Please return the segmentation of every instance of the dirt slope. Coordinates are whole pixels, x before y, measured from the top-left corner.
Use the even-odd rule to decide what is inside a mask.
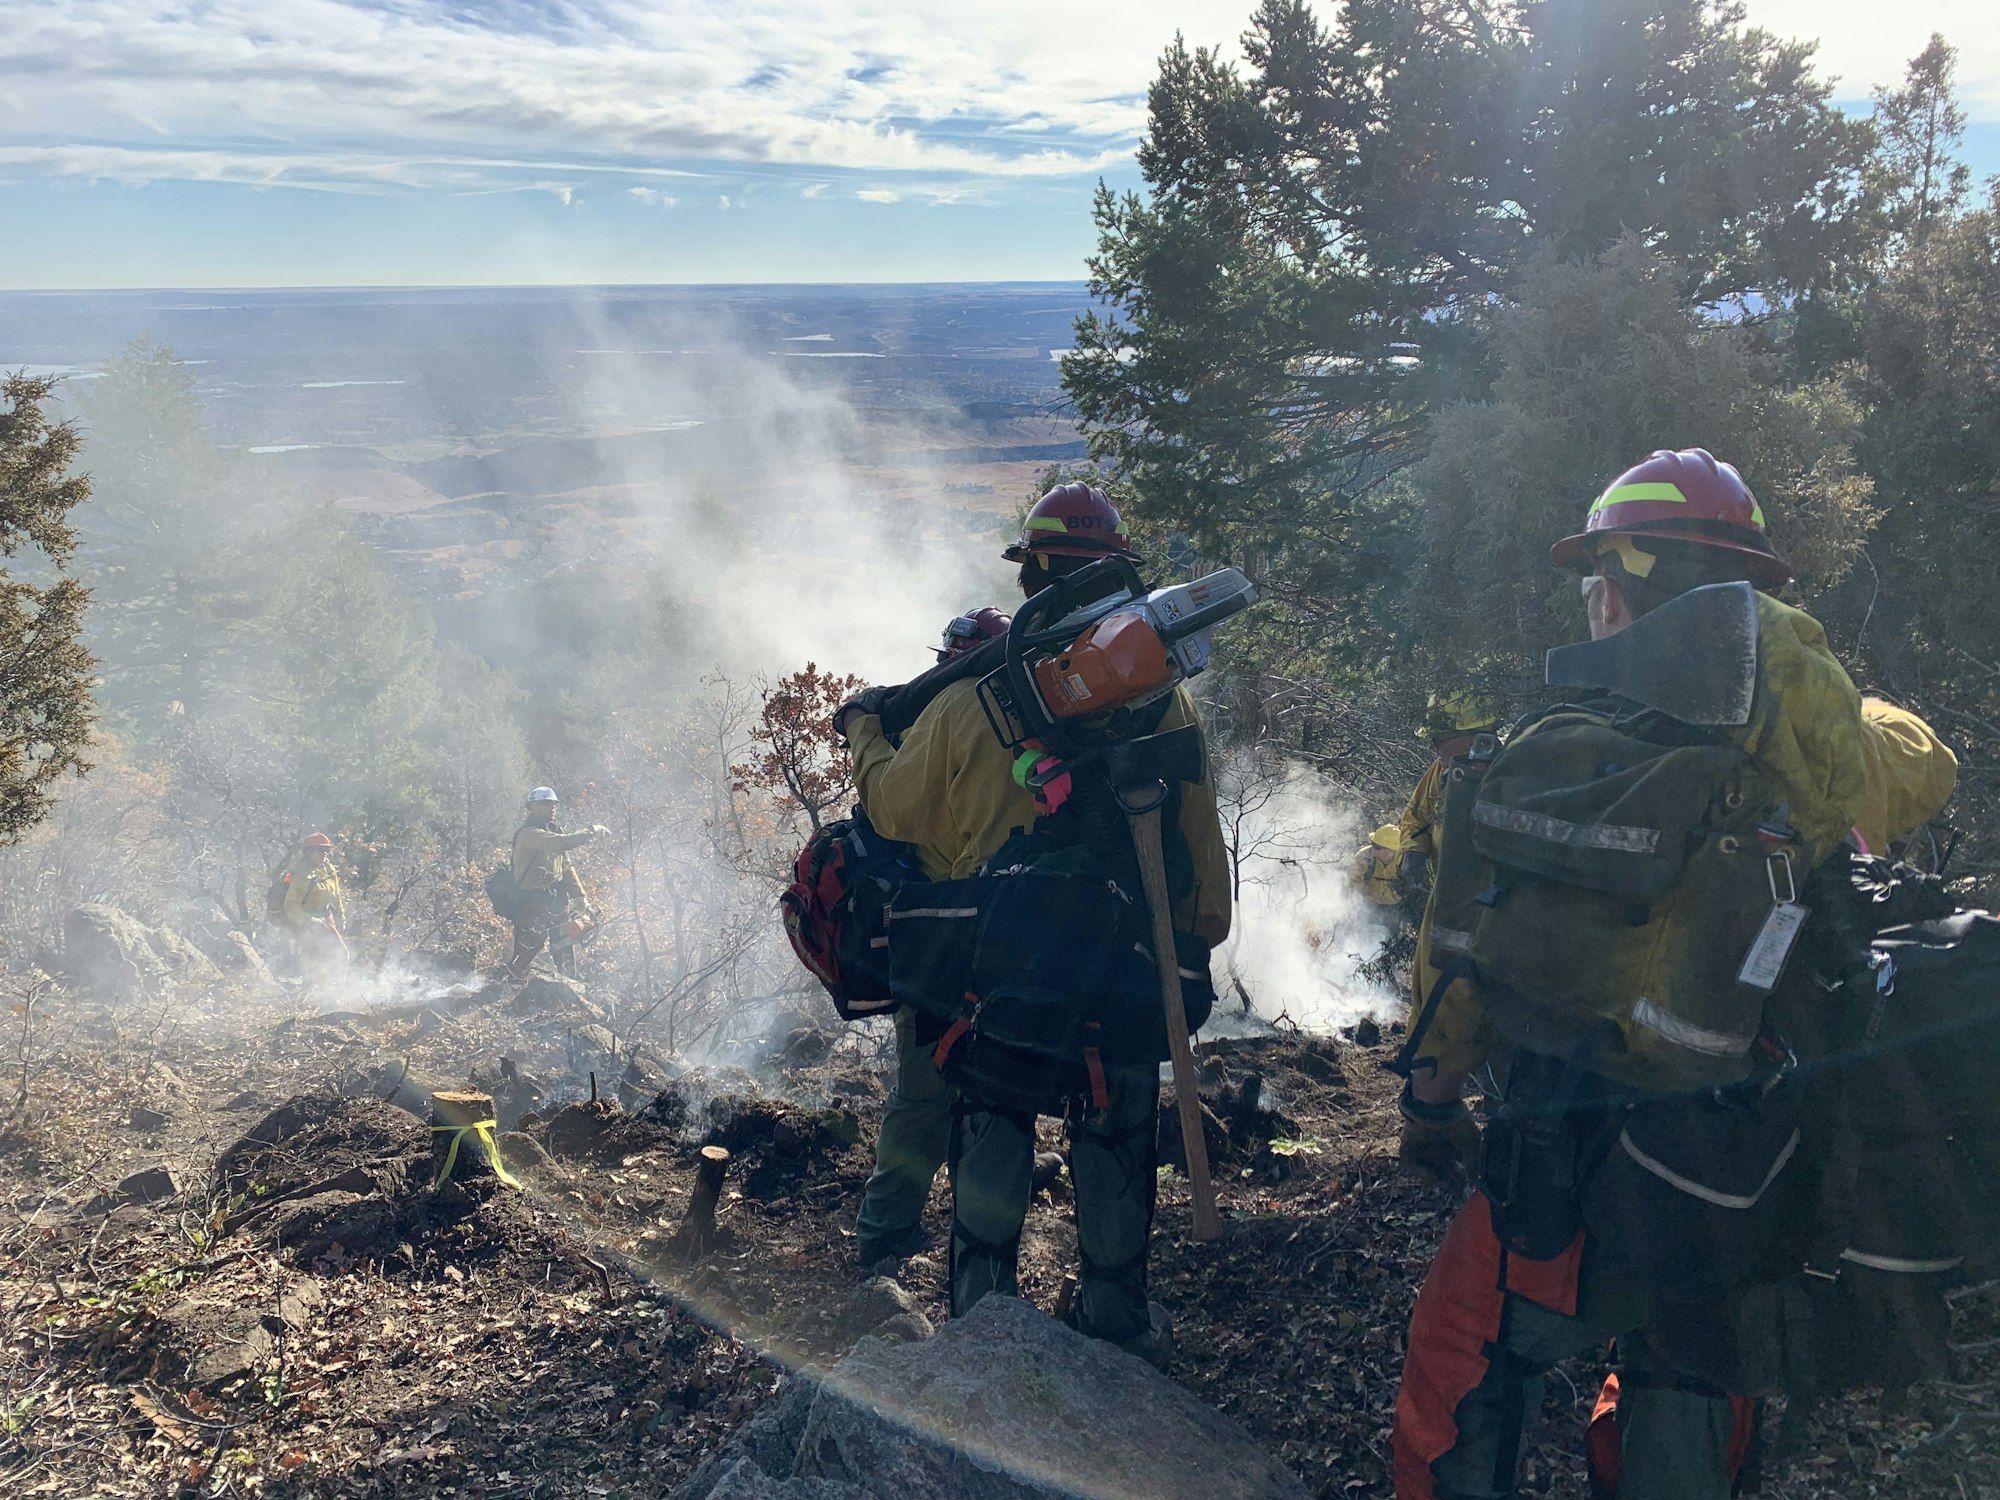
[[[665,1494],[796,1369],[830,1363],[858,1337],[851,1218],[868,1165],[881,1088],[851,1037],[827,1057],[797,1037],[766,1078],[785,1098],[756,1097],[745,1074],[683,1074],[660,1103],[628,1085],[629,1114],[604,1075],[601,1104],[518,1122],[552,1156],[515,1142],[524,1191],[483,1183],[431,1192],[429,1130],[413,1115],[354,1091],[366,1080],[490,1076],[499,1055],[548,1023],[473,996],[454,1013],[303,1018],[279,1010],[171,1029],[114,1014],[67,1012],[58,1055],[31,1076],[28,1101],[0,1130],[0,1494],[646,1496]],[[1388,1430],[1410,1301],[1455,1200],[1395,1166],[1393,1083],[1379,1068],[1389,1046],[1274,1036],[1204,1047],[1204,1085],[1229,1232],[1216,1246],[1192,1243],[1184,1180],[1163,1171],[1153,1290],[1177,1318],[1176,1379],[1243,1422],[1325,1497],[1388,1496]],[[1764,1493],[1781,1496],[2000,1496],[2000,1458],[1991,1437],[2000,1293],[1982,1288],[1957,1302],[1966,1381],[1921,1392],[1915,1411],[1886,1421],[1866,1399],[1827,1405],[1814,1424],[1810,1458],[1767,1463]],[[1601,1371],[1582,1361],[1556,1374],[1533,1443],[1526,1493],[1582,1496],[1578,1438]],[[1023,1246],[1023,1293],[1052,1307],[1075,1251],[1067,1184],[1037,1199]],[[689,1264],[671,1238],[692,1189],[693,1151],[713,1140],[735,1154],[714,1250]],[[908,1261],[902,1280],[932,1321],[945,1317],[942,1252]],[[121,1178],[160,1165],[175,1178],[175,1197],[108,1208]],[[928,1220],[942,1245],[942,1191]]]

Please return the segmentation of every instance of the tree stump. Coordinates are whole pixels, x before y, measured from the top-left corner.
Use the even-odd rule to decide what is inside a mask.
[[[677,1249],[690,1259],[706,1253],[713,1245],[716,1231],[715,1216],[732,1154],[722,1146],[704,1146],[698,1153],[696,1182],[688,1208],[674,1237]]]
[[[441,1091],[430,1095],[430,1119],[432,1126],[432,1182],[441,1184],[447,1175],[458,1182],[493,1175],[487,1145],[476,1130],[462,1128],[494,1120],[494,1103],[491,1094],[469,1091]]]

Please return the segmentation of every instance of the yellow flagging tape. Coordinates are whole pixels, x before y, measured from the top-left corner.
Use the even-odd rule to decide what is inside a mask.
[[[432,1125],[432,1133],[451,1132],[453,1137],[444,1163],[433,1183],[433,1191],[452,1174],[462,1138],[469,1133],[476,1135],[485,1149],[488,1163],[499,1180],[507,1186],[522,1190],[523,1184],[508,1172],[502,1161],[495,1134],[497,1120],[489,1118],[462,1126]]]

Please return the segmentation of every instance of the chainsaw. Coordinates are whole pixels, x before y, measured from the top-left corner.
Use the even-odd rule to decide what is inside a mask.
[[[1256,602],[1255,588],[1237,568],[1226,568],[1187,583],[1146,592],[1130,560],[1109,557],[1057,581],[1025,603],[1000,641],[1002,662],[980,681],[979,696],[995,735],[1013,751],[1036,745],[1073,758],[1095,741],[1118,737],[1124,727],[1121,718],[1153,703],[1210,665],[1212,628]],[[1109,577],[1117,581],[1117,590],[1095,599]]]

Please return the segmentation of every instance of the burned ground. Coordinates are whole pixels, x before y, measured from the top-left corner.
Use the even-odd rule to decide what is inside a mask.
[[[911,1337],[946,1314],[942,1248],[904,1263],[900,1290],[860,1284],[851,1228],[882,1099],[878,1040],[858,1031],[830,1046],[789,1037],[762,1077],[605,1048],[601,1025],[545,991],[526,1010],[470,989],[434,1006],[327,1018],[270,1013],[175,1029],[80,1005],[66,1014],[59,1053],[31,1076],[27,1102],[0,1126],[0,1486],[8,1495],[651,1496],[667,1494],[797,1370],[824,1367],[887,1314]],[[1216,1245],[1193,1243],[1184,1179],[1163,1168],[1152,1277],[1176,1324],[1175,1378],[1244,1425],[1324,1497],[1387,1496],[1389,1423],[1411,1299],[1456,1199],[1396,1166],[1394,1084],[1379,1066],[1395,1043],[1271,1035],[1203,1046],[1203,1094],[1228,1230]],[[1778,1496],[2000,1496],[2000,1452],[1993,1443],[2000,1289],[1971,1288],[1955,1303],[1961,1382],[1920,1388],[1910,1411],[1885,1418],[1871,1393],[1821,1407],[1802,1457],[1766,1459],[1763,1493]],[[485,1179],[434,1187],[422,1089],[472,1080],[525,1098],[502,1141],[524,1189]],[[1579,1438],[1602,1368],[1581,1360],[1555,1373],[1533,1442],[1525,1492],[1580,1498]],[[1036,1197],[1023,1243],[1023,1294],[1051,1308],[1074,1261],[1073,1201],[1064,1177]],[[703,1144],[732,1153],[712,1242],[696,1254],[677,1236]],[[940,1248],[945,1226],[941,1191],[926,1222]],[[1060,1127],[1045,1121],[1044,1149],[1061,1149]]]

